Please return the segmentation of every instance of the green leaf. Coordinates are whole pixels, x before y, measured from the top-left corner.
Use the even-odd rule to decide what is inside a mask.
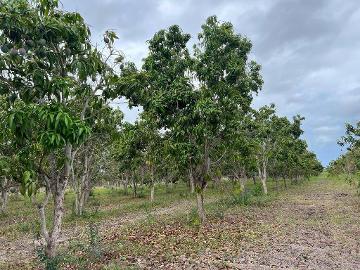
[[[51,134],[50,137],[50,141],[51,145],[54,145],[54,142],[56,138],[56,135],[55,134]]]
[[[26,185],[27,181],[28,183],[31,177],[31,172],[29,171],[25,171],[23,174],[23,181]]]
[[[31,197],[33,193],[33,184],[30,184],[28,187],[27,193],[29,197]]]
[[[19,190],[21,195],[25,196],[26,192],[26,189],[24,184],[21,184]]]
[[[11,129],[14,129],[14,121],[15,115],[13,112],[11,115],[10,113],[9,120],[9,125]]]
[[[55,120],[55,129],[57,129],[59,124],[60,119],[62,116],[62,112],[61,111],[59,112],[58,113]]]
[[[65,114],[64,119],[64,120],[66,128],[69,128],[69,120],[70,120],[67,114],[66,116]]]

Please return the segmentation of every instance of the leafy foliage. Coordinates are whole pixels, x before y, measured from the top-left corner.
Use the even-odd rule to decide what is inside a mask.
[[[331,162],[330,163],[327,169],[329,173],[333,176],[345,176],[345,178],[350,184],[354,185],[359,195],[360,193],[360,132],[360,121],[354,126],[350,124],[346,124],[346,135],[341,138],[338,143],[341,146],[347,146],[347,152],[339,157],[338,159]]]
[[[41,233],[46,242],[44,262],[56,258],[56,249],[61,230],[65,194],[69,181],[75,193],[75,211],[80,216],[94,184],[124,184],[126,193],[130,181],[135,197],[137,188],[144,189],[145,184],[150,186],[150,197],[153,202],[156,183],[164,183],[169,194],[173,184],[181,181],[188,182],[191,191],[196,191],[197,209],[188,218],[198,229],[205,220],[204,197],[206,188],[212,183],[214,188],[221,189],[222,181],[229,181],[233,187],[229,193],[234,204],[247,204],[249,194],[245,183],[251,178],[260,178],[262,186],[256,182],[253,195],[267,194],[267,179],[290,178],[294,182],[320,173],[323,167],[301,137],[303,133],[301,125],[304,118],[298,115],[291,120],[277,115],[273,104],[255,110],[252,106],[253,97],[261,90],[263,82],[260,65],[250,59],[252,44],[249,39],[237,33],[231,23],[219,21],[216,16],[209,17],[202,26],[192,50],[189,45],[191,36],[175,25],[157,32],[148,42],[148,53],[139,69],[134,63],[126,62],[123,54],[114,47],[118,34],[109,30],[103,34],[103,49],[92,46],[90,29],[79,13],[60,10],[58,0],[2,1],[0,8],[0,65],[1,69],[0,78],[0,176],[3,195],[14,182],[21,194],[30,197],[38,209]],[[142,106],[143,111],[135,123],[123,122],[123,113],[111,107],[110,100],[123,97],[127,98],[130,106]],[[344,142],[354,149],[358,146],[359,128],[348,125]],[[45,207],[52,198],[54,211],[52,223],[49,230]],[[92,246],[97,246],[97,232],[94,227],[90,230]],[[101,207],[96,203],[97,210]]]

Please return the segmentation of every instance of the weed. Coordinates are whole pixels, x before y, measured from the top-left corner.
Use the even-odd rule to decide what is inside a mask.
[[[188,225],[197,229],[199,229],[201,225],[201,221],[200,219],[196,208],[192,208],[190,212],[188,213],[187,218],[187,223]]]
[[[22,223],[19,223],[18,226],[19,231],[20,231],[24,233],[29,233],[31,230],[31,224],[30,224],[26,222]]]
[[[100,238],[97,224],[91,223],[89,225],[89,245],[88,249],[91,256],[91,257],[100,258],[102,254],[102,252],[100,246]]]
[[[156,223],[156,219],[152,212],[152,211],[151,207],[146,207],[145,210],[146,216],[145,221],[148,225],[152,225]]]
[[[256,196],[255,197],[263,195],[263,191],[262,186],[260,183],[256,183],[253,187],[250,192],[252,196]]]
[[[62,261],[63,263],[63,257],[60,255],[58,255],[52,258],[49,258],[45,253],[45,252],[44,248],[41,247],[36,250],[38,259],[44,264],[46,270],[58,270],[61,263]]]

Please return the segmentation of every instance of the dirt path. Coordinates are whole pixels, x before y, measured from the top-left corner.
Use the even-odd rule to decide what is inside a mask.
[[[337,186],[326,180],[320,180],[305,188],[304,192],[297,194],[290,193],[277,202],[269,209],[272,213],[266,216],[271,228],[277,228],[266,232],[264,236],[265,248],[257,254],[254,266],[249,262],[250,256],[240,256],[240,263],[257,269],[264,263],[264,269],[272,267],[278,268],[303,269],[360,269],[360,198],[355,197],[348,186]]]
[[[247,207],[244,213],[232,213],[220,225],[223,231],[228,231],[228,239],[219,246],[213,249],[210,245],[195,259],[186,259],[178,257],[175,262],[169,263],[164,269],[280,269],[337,269],[341,270],[360,269],[360,200],[347,185],[327,180],[319,180],[287,192],[274,202],[264,207]]]

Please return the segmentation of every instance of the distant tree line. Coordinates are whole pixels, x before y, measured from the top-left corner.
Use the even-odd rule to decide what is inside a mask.
[[[346,152],[340,156],[337,160],[331,161],[327,169],[328,173],[332,176],[343,177],[352,185],[356,188],[359,195],[360,195],[360,120],[356,125],[346,124],[346,130],[345,135],[337,142],[341,147],[345,147]]]

